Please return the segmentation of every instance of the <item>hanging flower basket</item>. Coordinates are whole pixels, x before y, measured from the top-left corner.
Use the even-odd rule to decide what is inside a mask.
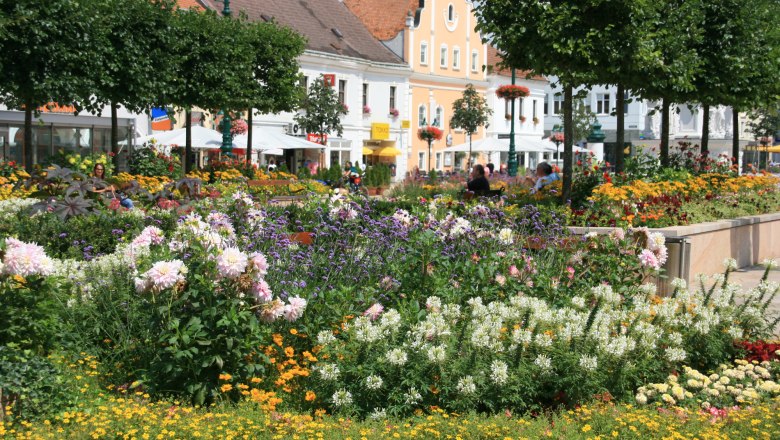
[[[440,140],[443,135],[443,131],[435,126],[426,126],[418,130],[418,139],[422,140],[427,142],[435,140]]]
[[[231,135],[235,136],[240,135],[247,133],[248,129],[248,125],[246,121],[241,119],[233,119],[231,122]]]
[[[550,141],[553,142],[558,142],[563,143],[565,138],[564,135],[564,133],[553,133],[549,138]]]
[[[523,86],[515,85],[501,85],[496,91],[496,95],[500,98],[510,100],[512,100],[529,96],[530,92],[528,88]]]

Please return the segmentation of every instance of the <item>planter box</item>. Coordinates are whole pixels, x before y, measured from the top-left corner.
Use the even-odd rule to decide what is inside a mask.
[[[675,278],[682,278],[691,283],[698,274],[711,274],[724,272],[723,261],[727,258],[734,258],[740,268],[757,264],[766,258],[774,258],[780,256],[780,212],[761,215],[744,217],[691,225],[652,229],[653,232],[661,232],[666,237],[669,257],[664,267],[668,279],[659,281],[659,291],[663,293],[667,291],[669,281]],[[609,233],[614,228],[595,228],[569,227],[574,234],[582,235],[592,231],[601,234]]]

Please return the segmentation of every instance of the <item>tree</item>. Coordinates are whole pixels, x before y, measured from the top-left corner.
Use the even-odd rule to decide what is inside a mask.
[[[290,28],[283,27],[272,23],[257,23],[252,26],[248,30],[254,57],[251,69],[253,80],[248,83],[252,87],[247,87],[248,127],[248,140],[246,160],[251,164],[252,146],[252,123],[253,109],[257,109],[261,113],[276,113],[284,111],[293,111],[300,100],[301,89],[299,85],[299,67],[298,58],[303,52],[305,48],[304,38]]]
[[[338,97],[334,90],[326,82],[322,75],[317,80],[313,82],[308,93],[301,103],[300,109],[305,112],[295,116],[295,120],[305,132],[316,134],[319,138],[321,144],[326,146],[326,135],[332,132],[336,132],[339,137],[343,132],[343,128],[341,124],[341,116],[347,113],[345,105],[338,101]]]
[[[453,114],[449,124],[453,128],[460,128],[469,136],[469,165],[473,162],[472,155],[472,136],[479,128],[488,126],[489,118],[492,112],[487,103],[486,99],[478,92],[474,89],[473,84],[467,84],[462,97],[453,102]]]
[[[573,113],[571,118],[572,128],[573,143],[577,143],[587,138],[590,133],[591,127],[597,120],[596,115],[591,109],[584,99],[575,96],[573,106]]]
[[[93,86],[90,80],[90,72],[96,67],[94,54],[96,49],[90,37],[94,28],[98,26],[96,15],[91,12],[92,0],[75,1],[71,0],[2,0],[0,4],[0,16],[6,17],[0,40],[0,51],[4,60],[0,74],[0,102],[11,108],[23,108],[25,113],[22,161],[28,170],[32,168],[34,155],[32,145],[32,116],[41,107],[54,102],[64,105],[75,105],[78,110],[84,102],[88,102]]]
[[[99,51],[96,55],[99,67],[91,72],[91,78],[95,88],[91,108],[92,112],[101,112],[105,106],[110,106],[111,126],[111,151],[116,155],[118,151],[118,134],[117,109],[120,104],[129,110],[138,113],[149,110],[152,106],[168,104],[160,101],[170,83],[170,78],[176,75],[167,49],[178,36],[171,32],[171,22],[173,18],[174,3],[168,0],[125,0],[119,8],[113,0],[99,0],[97,6],[98,26],[94,29]]]
[[[217,15],[214,11],[196,12],[177,10],[174,14],[172,31],[176,37],[170,47],[170,54],[176,73],[172,78],[165,101],[185,110],[187,137],[185,148],[185,172],[189,172],[192,147],[191,142],[191,109],[196,106],[213,111],[222,108],[225,114],[247,108],[247,86],[251,84],[254,61],[253,46],[254,38],[250,35],[249,26],[244,20],[224,18]]]

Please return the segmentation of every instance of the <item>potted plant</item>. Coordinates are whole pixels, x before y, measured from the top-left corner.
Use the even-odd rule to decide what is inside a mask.
[[[519,117],[521,123],[527,122],[526,121],[526,117],[521,115],[520,118]]]
[[[368,105],[364,105],[363,108],[363,115],[365,115],[367,116],[371,114],[371,109]]]
[[[517,85],[513,85],[503,85],[499,87],[496,91],[496,95],[500,98],[510,100],[526,97],[530,94],[530,90],[526,87]]]
[[[540,122],[539,118],[538,117],[534,117],[533,119],[533,123],[534,125],[538,125]]]
[[[506,115],[505,113],[505,119],[508,121],[510,121],[512,118],[511,114],[507,113]]]

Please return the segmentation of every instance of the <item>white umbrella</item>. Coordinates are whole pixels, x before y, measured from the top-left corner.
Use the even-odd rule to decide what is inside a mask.
[[[540,152],[555,151],[555,144],[545,139],[538,139],[521,136],[515,136],[515,150],[518,152]],[[500,139],[492,137],[474,141],[472,142],[471,151],[475,153],[484,152],[509,152],[509,139]],[[444,149],[444,152],[469,152],[469,144],[465,143]]]
[[[305,139],[288,135],[269,127],[253,126],[252,146],[253,150],[266,152],[272,150],[297,149],[320,149],[325,147],[323,145],[309,141]],[[246,148],[247,144],[247,134],[234,136],[234,143],[240,148]],[[269,155],[275,153],[265,153]]]
[[[222,145],[222,134],[218,131],[199,126],[191,126],[192,148],[203,148],[207,149],[218,148]],[[174,130],[165,131],[137,138],[135,140],[136,145],[141,145],[153,139],[160,145],[175,145],[182,146],[186,145],[186,128],[182,128]],[[234,141],[233,148],[237,147]]]

